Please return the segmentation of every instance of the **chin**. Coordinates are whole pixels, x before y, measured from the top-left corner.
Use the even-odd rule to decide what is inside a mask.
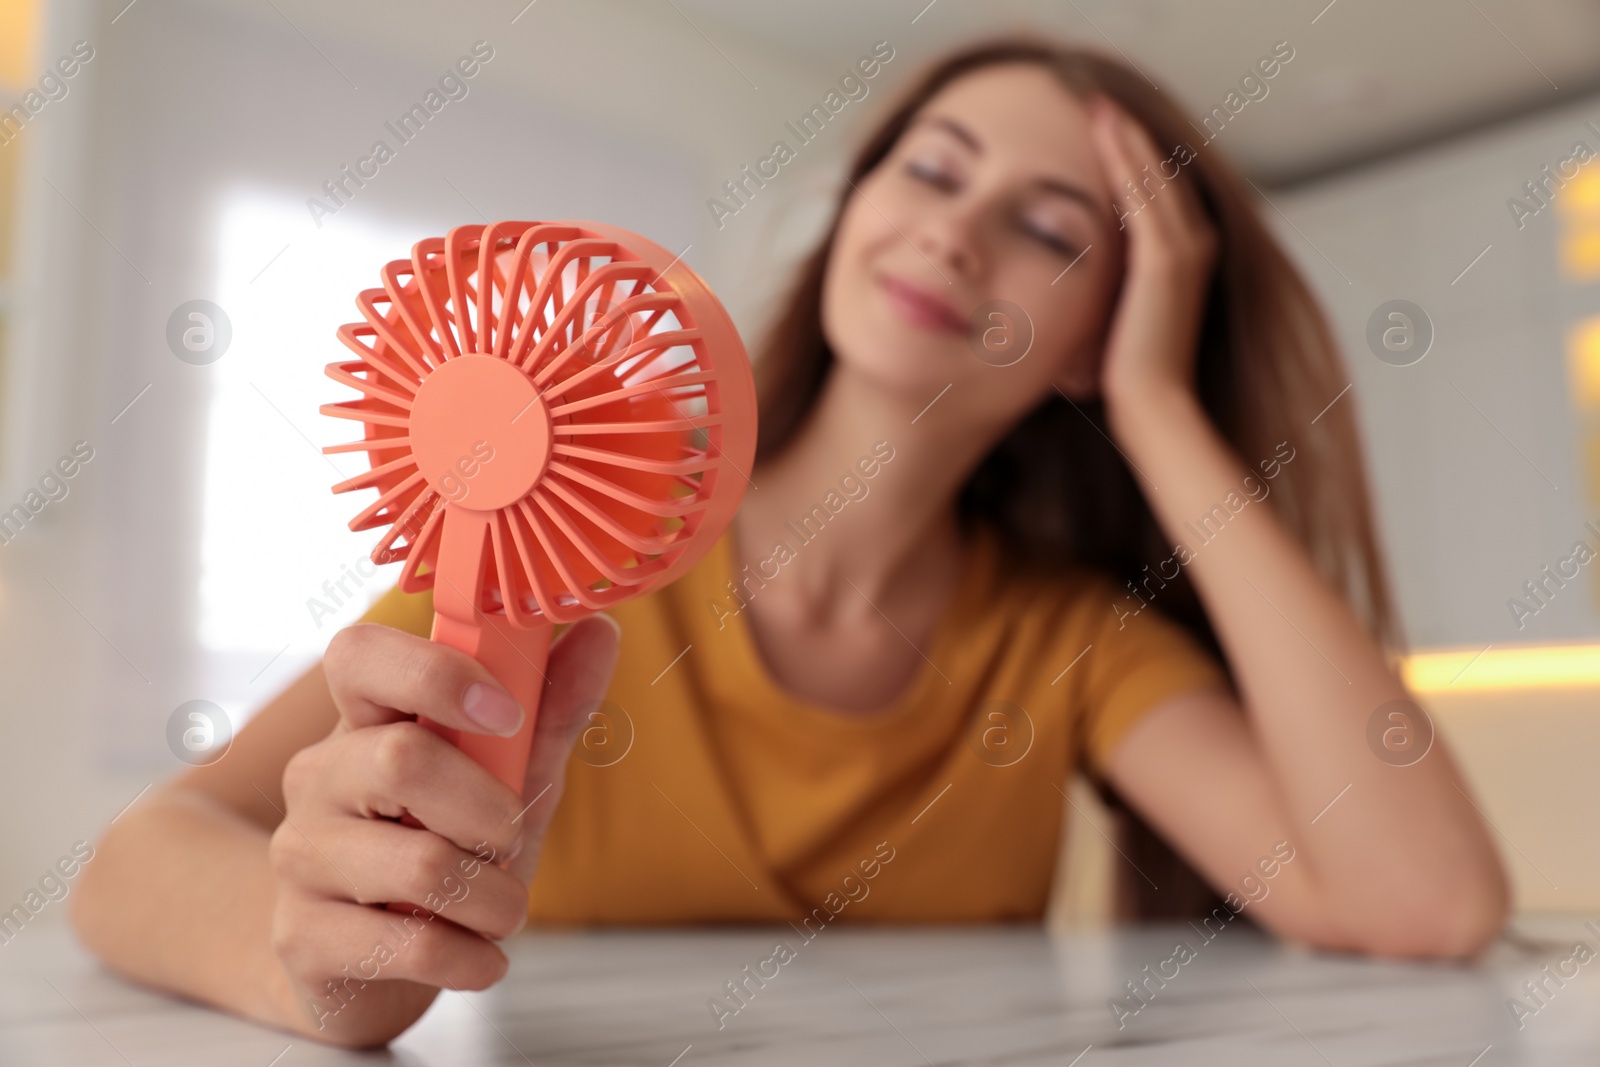
[[[972,373],[974,359],[963,337],[910,330],[895,324],[874,323],[846,329],[841,333],[851,340],[843,345],[834,345],[835,358],[854,376],[924,404],[953,382],[958,386]]]

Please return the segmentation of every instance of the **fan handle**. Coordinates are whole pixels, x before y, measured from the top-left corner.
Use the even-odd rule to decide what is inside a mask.
[[[496,680],[515,697],[526,713],[523,725],[515,735],[505,736],[478,734],[451,728],[419,715],[418,722],[439,734],[520,795],[522,791],[545,680],[544,676],[553,628],[548,623],[525,629],[465,625],[446,615],[435,613],[430,639],[466,653],[485,667]]]
[[[521,797],[543,693],[553,625],[538,616],[528,627],[502,626],[474,610],[474,604],[451,582],[442,580],[447,574],[480,574],[486,559],[490,519],[487,513],[459,511],[441,534],[438,576],[434,592],[435,611],[431,639],[469,655],[482,665],[521,705],[526,716],[517,733],[509,736],[484,735],[455,729],[420,715],[416,721],[453,744]],[[427,910],[412,902],[388,902],[387,910],[416,915],[427,914]],[[400,820],[406,827],[425,828],[409,811]]]
[[[544,676],[553,626],[541,621],[526,629],[465,624],[445,614],[435,612],[431,639],[470,655],[519,701],[525,712],[524,722],[516,734],[508,736],[482,735],[451,728],[421,715],[416,721],[454,745],[521,796],[545,680]],[[396,901],[386,904],[388,911],[425,916],[429,911],[418,904]],[[399,820],[405,826],[427,829],[415,816],[406,811]],[[503,857],[492,861],[505,866]]]
[[[477,734],[451,728],[419,714],[417,721],[458,748],[521,796],[545,679],[541,673],[545,670],[553,627],[546,623],[525,630],[464,624],[436,612],[431,637],[435,641],[469,654],[487,669],[498,682],[517,698],[526,713],[523,724],[515,735],[501,736]],[[420,915],[428,911],[415,903],[389,902],[387,910]],[[405,811],[400,820],[404,826],[427,829],[414,815]],[[504,859],[494,860],[504,867]]]
[[[418,721],[456,746],[521,796],[535,728],[546,683],[545,673],[554,627],[540,614],[523,628],[479,612],[471,596],[480,587],[478,582],[468,580],[466,589],[457,584],[491,567],[489,526],[493,513],[460,509],[447,517],[441,537],[434,592],[435,612],[431,639],[461,651],[478,661],[521,704],[526,716],[517,734],[506,736],[479,734],[447,727],[419,715]]]

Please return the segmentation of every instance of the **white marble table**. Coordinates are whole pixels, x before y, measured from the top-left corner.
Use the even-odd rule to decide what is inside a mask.
[[[1530,980],[1571,953],[1574,940],[1600,941],[1573,920],[1520,928],[1549,942],[1543,951],[1502,943],[1474,967],[1395,965],[1308,954],[1282,948],[1244,928],[1228,929],[1206,944],[1186,926],[1051,936],[1036,928],[828,929],[807,944],[789,928],[700,932],[532,933],[517,940],[510,977],[484,994],[445,993],[421,1021],[383,1053],[348,1054],[132,987],[101,970],[62,929],[30,928],[0,949],[0,1064],[54,1067],[185,1065],[271,1067],[341,1064],[701,1067],[705,1065],[969,1065],[1108,1067],[1133,1064],[1489,1067],[1600,1064],[1600,960],[1582,966],[1560,986],[1546,978],[1546,1002],[1518,1028],[1507,1002]],[[1107,1001],[1185,937],[1195,952],[1139,1012],[1118,1023]],[[771,954],[779,938],[794,952],[720,1030],[707,1001]]]

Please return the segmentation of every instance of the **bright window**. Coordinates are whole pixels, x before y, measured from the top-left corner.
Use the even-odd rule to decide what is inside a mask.
[[[232,653],[271,666],[273,675],[318,656],[332,633],[355,618],[396,579],[397,564],[363,580],[353,572],[382,531],[350,532],[346,523],[373,497],[370,491],[334,496],[331,485],[360,471],[364,456],[320,454],[320,446],[359,437],[360,425],[320,415],[320,404],[353,398],[353,392],[324,376],[325,364],[351,355],[334,336],[339,325],[359,319],[354,300],[360,289],[378,287],[382,264],[406,256],[420,232],[367,225],[345,215],[311,228],[301,199],[242,190],[228,199],[221,214],[216,302],[231,319],[232,343],[223,356],[200,370],[211,378],[202,511],[199,641],[209,653]]]

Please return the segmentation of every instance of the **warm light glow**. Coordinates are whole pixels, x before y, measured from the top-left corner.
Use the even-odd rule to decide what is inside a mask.
[[[1585,462],[1585,481],[1590,502],[1600,504],[1600,436],[1590,434],[1584,442],[1583,451]],[[1596,592],[1600,592],[1599,585]]]
[[[38,5],[32,0],[7,0],[0,3],[0,89],[15,91],[30,83],[39,76],[34,58],[35,34]]]
[[[1586,281],[1600,276],[1600,221],[1591,221],[1585,227],[1577,228],[1562,239],[1561,248],[1561,262],[1563,272],[1568,279],[1575,281]]]
[[[1402,660],[1402,676],[1408,687],[1419,695],[1468,691],[1600,687],[1600,643],[1542,646],[1492,647],[1486,652],[1475,648],[1415,652]]]
[[[1566,220],[1560,240],[1560,263],[1563,274],[1570,281],[1582,282],[1600,278],[1600,168],[1591,163],[1581,167],[1577,176],[1560,189],[1556,202],[1558,211]]]
[[[1600,315],[1580,321],[1574,325],[1568,335],[1568,359],[1574,398],[1581,410],[1600,408]]]
[[[1600,213],[1600,169],[1586,165],[1580,167],[1578,174],[1561,189],[1557,202],[1560,212],[1564,214],[1593,214]]]

